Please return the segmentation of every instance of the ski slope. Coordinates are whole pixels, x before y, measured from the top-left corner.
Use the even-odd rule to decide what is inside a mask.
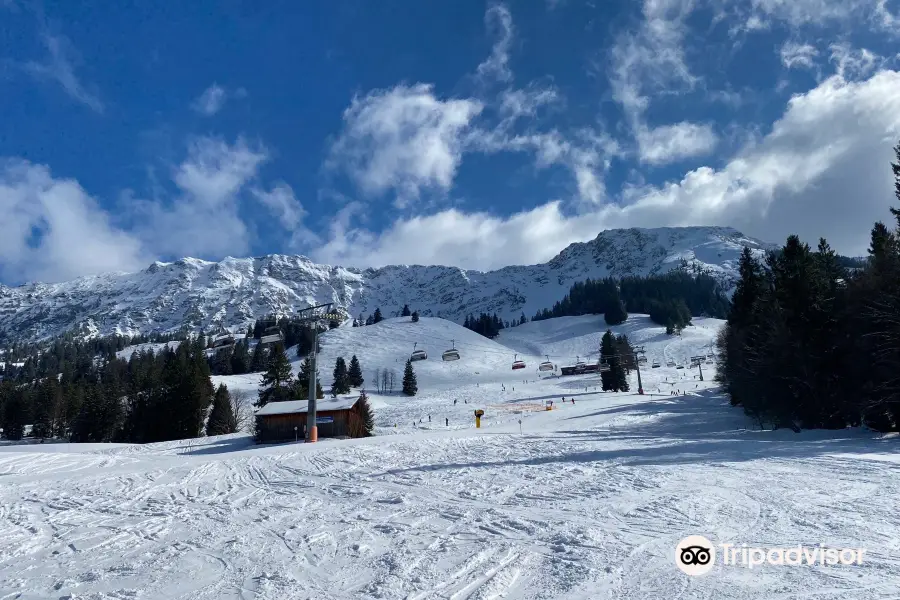
[[[864,431],[818,432],[758,432],[713,386],[710,369],[702,383],[693,371],[664,368],[641,371],[647,395],[600,392],[596,375],[539,378],[534,363],[548,353],[562,364],[572,354],[589,357],[606,327],[594,316],[535,322],[505,331],[493,342],[440,319],[422,319],[415,328],[398,318],[363,328],[340,328],[323,335],[323,376],[337,354],[357,354],[367,375],[376,368],[401,368],[414,340],[427,344],[429,360],[415,363],[420,392],[416,397],[373,394],[379,435],[369,439],[257,447],[243,434],[147,445],[54,444],[0,447],[0,598],[298,599],[303,598],[508,599],[837,598],[896,598],[900,585],[900,550],[896,442]],[[675,568],[675,544],[688,534],[703,534],[714,541],[763,546],[826,545],[867,549],[862,565],[745,568],[719,565],[705,577],[690,578]],[[677,339],[663,335],[645,317],[633,316],[618,328],[652,355],[687,357],[709,346],[722,322],[699,319]],[[438,360],[449,336],[465,358],[450,364]],[[509,370],[513,353],[530,363],[526,372]],[[253,389],[255,376],[233,376],[233,385]],[[481,429],[474,429],[474,408],[486,409]],[[555,410],[535,410],[553,399]]]

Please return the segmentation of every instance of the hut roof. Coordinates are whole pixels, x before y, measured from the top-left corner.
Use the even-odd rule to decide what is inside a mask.
[[[293,401],[272,402],[257,410],[255,414],[259,416],[266,415],[295,414],[308,413],[308,400],[291,400]],[[348,410],[357,402],[358,397],[341,397],[334,399],[321,399],[316,401],[316,412],[343,410]]]

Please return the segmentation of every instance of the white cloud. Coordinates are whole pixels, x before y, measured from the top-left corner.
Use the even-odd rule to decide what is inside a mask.
[[[718,142],[718,137],[709,124],[698,124],[686,122],[681,122],[671,125],[660,126],[654,129],[650,129],[642,125],[637,128],[637,141],[639,149],[640,160],[646,164],[661,165],[677,161],[681,159],[699,156],[707,154],[715,148]]]
[[[21,160],[0,160],[0,244],[0,279],[13,282],[28,281],[56,282],[87,274],[136,269],[149,260],[137,239],[112,224],[107,213],[73,180],[54,178],[48,167]]]
[[[319,237],[303,224],[303,220],[306,216],[307,212],[295,195],[291,186],[280,180],[268,191],[258,188],[252,188],[251,193],[277,219],[281,226],[292,234],[289,246],[294,249],[302,247],[306,245],[320,242]]]
[[[794,96],[768,135],[744,148],[719,171],[705,166],[691,171],[678,181],[658,186],[636,186],[628,192],[628,205],[605,204],[597,210],[567,216],[557,201],[508,217],[448,210],[430,216],[401,219],[381,234],[343,227],[338,243],[324,246],[314,255],[325,262],[373,267],[393,263],[435,263],[482,269],[547,260],[570,242],[588,240],[605,228],[695,225],[732,225],[768,241],[780,242],[792,232],[813,243],[825,235],[837,250],[849,254],[864,254],[873,221],[890,219],[887,209],[893,198],[889,164],[892,146],[900,136],[900,72],[883,71],[862,82],[849,82],[840,77],[831,77],[806,94]]]
[[[192,141],[189,146],[188,157],[174,169],[173,180],[180,192],[168,205],[132,198],[128,210],[136,216],[136,231],[148,248],[154,249],[155,253],[170,256],[222,256],[232,253],[246,253],[249,248],[249,237],[246,226],[238,213],[240,191],[256,176],[259,166],[269,158],[265,148],[249,146],[241,137],[233,144],[214,138],[202,137]]]
[[[254,197],[270,211],[280,222],[285,229],[292,229],[298,226],[307,213],[295,196],[292,188],[284,182],[277,182],[271,190],[267,191],[257,188],[251,190]]]
[[[660,165],[703,154],[713,149],[718,141],[710,125],[683,122],[654,128],[645,123],[645,113],[653,96],[660,93],[668,94],[692,90],[702,80],[693,74],[687,63],[683,46],[687,30],[686,21],[696,7],[691,0],[644,0],[642,10],[643,19],[636,31],[620,33],[611,51],[611,68],[609,74],[613,97],[621,106],[636,143],[640,160],[647,164]]]
[[[801,68],[812,69],[815,65],[815,58],[818,54],[816,48],[809,44],[802,44],[788,41],[781,46],[780,53],[782,63],[787,69],[796,68]]]
[[[858,49],[852,48],[848,43],[837,43],[830,46],[831,53],[830,60],[835,63],[837,75],[845,79],[856,79],[868,76],[883,60],[880,56],[866,49]]]
[[[419,84],[412,86],[398,86],[389,90],[376,90],[363,97],[356,97],[344,114],[344,130],[332,147],[328,165],[346,171],[364,194],[374,197],[392,189],[396,194],[398,207],[417,197],[422,189],[433,188],[446,191],[451,186],[463,153],[461,138],[484,106],[474,99],[440,100],[434,96],[432,85]]]
[[[485,24],[488,30],[497,36],[490,56],[477,67],[477,74],[484,80],[497,80],[503,82],[509,82],[512,78],[512,73],[508,65],[509,61],[509,53],[514,33],[511,14],[507,7],[502,4],[493,4],[487,10],[485,16]]]
[[[52,80],[59,84],[70,97],[98,113],[103,113],[104,105],[97,94],[86,89],[75,73],[75,67],[73,63],[77,60],[77,54],[71,43],[66,37],[59,35],[53,35],[45,30],[41,36],[42,41],[49,53],[49,58],[47,62],[28,61],[22,67],[36,78]]]
[[[227,93],[225,89],[214,82],[197,98],[190,104],[192,109],[202,115],[207,116],[211,116],[219,112],[224,105],[227,97]]]

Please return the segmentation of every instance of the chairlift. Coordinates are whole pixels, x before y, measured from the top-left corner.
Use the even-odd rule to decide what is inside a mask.
[[[514,355],[514,360],[512,364],[512,368],[513,370],[524,369],[526,366],[525,362],[521,360],[517,360],[517,354]]]
[[[414,345],[414,352],[411,354],[410,359],[413,362],[427,359],[427,354],[425,350],[417,350],[417,341]]]
[[[217,351],[233,347],[235,344],[235,339],[233,335],[228,334],[218,337],[213,341],[212,348]]]
[[[714,362],[712,358],[707,358],[705,362],[705,363],[710,365],[713,364],[714,364]]]
[[[638,364],[646,364],[648,361],[647,357],[643,355],[640,355],[637,360]]]
[[[654,361],[651,366],[651,368],[660,368],[661,366],[660,362],[656,361]]]
[[[459,360],[460,356],[459,351],[455,349],[455,340],[451,340],[451,349],[445,351],[442,355],[442,361],[452,361]]]
[[[553,363],[549,359],[549,354],[544,356],[548,359],[544,362],[540,363],[538,370],[542,372],[553,371],[555,368]]]
[[[680,364],[676,366],[676,369],[684,369],[684,365],[683,365]]]
[[[266,327],[260,338],[260,344],[265,345],[282,342],[284,338],[282,331],[277,325]]]
[[[675,367],[676,365],[675,361],[672,361],[670,360],[666,362],[666,366],[669,367]]]
[[[611,371],[610,370],[610,366],[607,362],[607,358],[601,358],[599,362],[599,372],[603,373]]]

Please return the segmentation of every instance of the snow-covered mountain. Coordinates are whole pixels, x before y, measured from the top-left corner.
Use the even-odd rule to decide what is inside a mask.
[[[573,283],[592,277],[658,274],[688,264],[718,276],[728,289],[736,278],[738,257],[744,245],[761,254],[774,246],[746,236],[731,228],[715,227],[606,230],[589,242],[571,244],[549,262],[537,265],[507,267],[494,271],[482,272],[443,266],[391,266],[365,270],[317,264],[302,256],[272,255],[254,258],[227,258],[217,263],[187,257],[172,263],[156,262],[141,272],[104,274],[56,284],[34,283],[12,288],[0,285],[0,340],[35,340],[73,331],[87,335],[179,330],[183,325],[191,328],[244,327],[256,317],[270,313],[287,315],[313,304],[332,302],[343,307],[352,315],[369,314],[378,306],[386,317],[398,312],[405,303],[425,316],[438,316],[461,322],[467,313],[494,312],[506,319],[528,316],[562,298]]]

